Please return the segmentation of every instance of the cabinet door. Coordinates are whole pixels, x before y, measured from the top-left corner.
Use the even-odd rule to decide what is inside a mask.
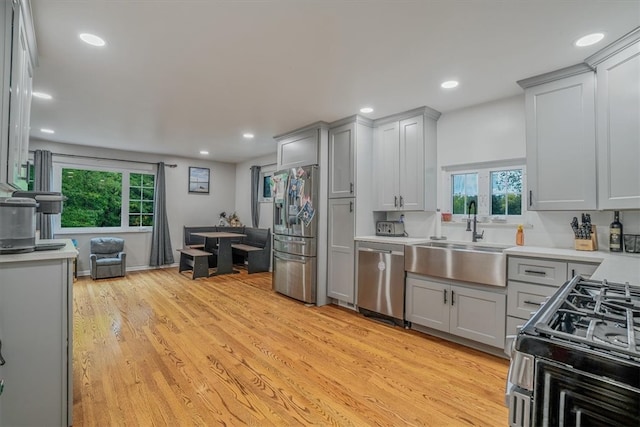
[[[505,339],[506,307],[506,295],[486,291],[455,286],[451,286],[450,332],[455,335],[496,347],[504,348]]]
[[[509,280],[507,292],[507,314],[524,319],[529,319],[532,313],[538,310],[545,299],[557,291],[556,287],[547,286],[527,283],[513,282]]]
[[[375,149],[374,154],[374,179],[376,183],[376,209],[383,211],[391,211],[399,209],[399,151],[400,138],[398,121],[379,126],[376,130],[376,136],[374,145]]]
[[[353,197],[355,189],[355,146],[356,128],[355,123],[350,123],[330,130],[329,135],[329,198]]]
[[[413,118],[400,121],[400,150],[399,154],[400,158],[399,167],[399,208],[402,210],[424,210],[424,204],[425,173],[424,168],[424,120],[422,116],[418,116]]]
[[[623,51],[597,65],[597,100],[598,192],[600,209],[640,209],[640,47],[640,40]]]
[[[279,170],[288,168],[299,167],[318,163],[318,151],[319,129],[312,129],[304,131],[284,137],[277,142],[277,169]]]
[[[406,282],[405,321],[406,320],[416,324],[428,327],[445,332],[449,332],[450,326],[449,314],[450,294],[450,285],[428,280],[407,277]]]
[[[354,199],[330,199],[328,206],[328,273],[327,296],[350,303],[355,303],[354,258],[355,245],[354,238],[355,223],[354,204]]]
[[[534,258],[508,257],[508,279],[511,280],[534,283],[557,287],[565,283],[567,275],[567,263],[562,261],[558,261]]]
[[[595,93],[593,73],[585,73],[529,88],[525,91],[526,123],[527,182],[529,192],[529,210],[555,210],[596,209]]]

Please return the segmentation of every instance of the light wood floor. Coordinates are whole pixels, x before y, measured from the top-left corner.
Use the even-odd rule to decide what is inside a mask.
[[[502,426],[507,424],[507,410],[503,405],[504,387],[509,361],[421,334],[376,322],[337,306],[309,307],[271,291],[270,273],[232,275],[194,280],[171,269],[127,274],[126,278],[95,281],[83,277],[74,283],[74,426],[225,425],[286,425],[393,426],[416,425],[440,426],[469,425]]]

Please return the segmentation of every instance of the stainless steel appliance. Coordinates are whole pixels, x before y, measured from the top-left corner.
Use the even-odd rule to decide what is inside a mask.
[[[273,269],[273,289],[278,292],[307,303],[316,304],[317,288],[317,228],[318,216],[316,210],[318,203],[319,169],[317,165],[310,165],[277,171],[273,176],[274,186],[274,205],[273,248],[274,252]]]
[[[405,236],[405,232],[404,223],[400,221],[377,221],[376,224],[376,236],[400,237]]]
[[[36,211],[37,203],[34,199],[21,197],[0,198],[0,254],[11,253],[31,252],[35,249],[36,241],[35,237],[36,233]]]
[[[403,326],[404,320],[405,282],[404,254],[402,245],[382,244],[371,242],[360,242],[358,249],[358,293],[357,304],[360,312],[369,316],[385,318]]]
[[[523,327],[513,344],[506,394],[510,426],[576,426],[607,425],[626,426],[637,425],[640,418],[640,287],[604,281],[585,280],[578,276],[562,286]]]

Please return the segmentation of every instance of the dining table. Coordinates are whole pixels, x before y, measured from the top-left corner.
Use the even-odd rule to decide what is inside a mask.
[[[245,234],[228,232],[200,232],[191,234],[195,236],[200,236],[205,238],[205,242],[204,251],[211,252],[216,249],[214,244],[210,244],[210,239],[218,239],[217,254],[217,264],[216,271],[209,276],[239,273],[239,271],[233,269],[232,250],[232,246],[231,239],[236,238],[245,237]]]

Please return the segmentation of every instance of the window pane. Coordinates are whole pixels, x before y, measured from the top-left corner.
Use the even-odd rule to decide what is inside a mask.
[[[514,170],[508,172],[507,179],[507,192],[517,194],[522,194],[522,170]]]
[[[142,174],[136,173],[131,173],[130,176],[130,186],[141,186],[142,184]]]
[[[153,213],[154,206],[153,202],[149,202],[145,201],[143,202],[142,203],[142,213]]]
[[[505,196],[503,195],[492,195],[492,199],[491,214],[496,215],[504,215],[506,214],[505,205]]]
[[[270,176],[264,176],[263,179],[263,198],[271,198],[272,196],[271,186],[272,182],[272,177]]]
[[[139,215],[130,215],[129,218],[129,226],[137,227],[140,226],[141,220],[141,216]]]
[[[142,200],[151,201],[155,200],[154,199],[154,189],[152,188],[143,188],[142,191]]]
[[[78,169],[62,168],[62,193],[67,197],[61,217],[61,224],[63,228],[68,227],[121,227],[122,187],[122,173]]]
[[[153,226],[153,215],[142,215],[142,226]]]
[[[478,188],[478,177],[477,173],[471,173],[467,174],[452,174],[452,207],[453,214],[468,214],[468,205],[473,200],[475,200],[477,204]]]
[[[491,214],[496,215],[522,215],[522,199],[521,195],[522,189],[522,169],[513,170],[495,171],[491,172],[491,191],[492,199]]]
[[[521,194],[516,195],[514,194],[509,194],[508,197],[508,214],[511,215],[521,215],[522,213],[522,198]]]
[[[142,176],[142,185],[145,187],[149,187],[154,188],[154,175],[144,174]]]
[[[139,201],[130,201],[129,206],[129,213],[132,214],[137,214],[141,213],[141,202]]]
[[[129,196],[130,200],[141,200],[142,189],[139,187],[130,187],[129,192]]]

